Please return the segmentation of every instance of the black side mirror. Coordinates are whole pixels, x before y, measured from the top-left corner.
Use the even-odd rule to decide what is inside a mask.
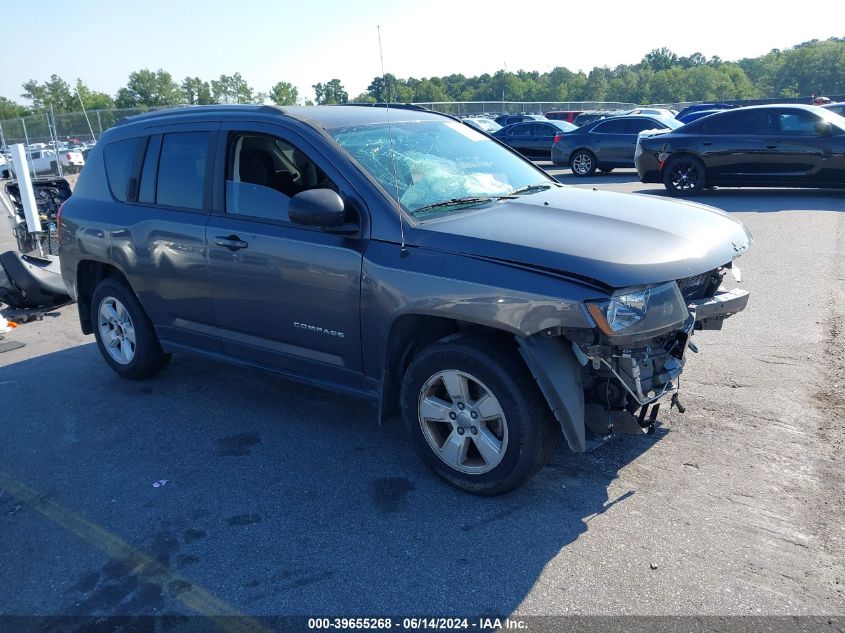
[[[293,223],[305,226],[314,226],[324,228],[340,227],[343,223],[345,214],[344,202],[336,192],[330,189],[313,189],[299,192],[291,198],[288,208],[288,216]]]

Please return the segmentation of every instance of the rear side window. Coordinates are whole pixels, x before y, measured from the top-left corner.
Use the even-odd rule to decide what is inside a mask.
[[[186,132],[163,135],[156,185],[156,204],[198,210],[203,208],[206,173],[210,134],[206,132]]]
[[[702,134],[731,135],[764,135],[769,133],[769,123],[767,110],[749,110],[747,111],[736,111],[724,114],[715,114],[701,120],[698,129]]]
[[[109,187],[113,196],[122,202],[126,202],[129,189],[129,181],[136,160],[142,150],[146,137],[136,137],[110,143],[104,149],[104,160]]]
[[[662,124],[653,120],[641,119],[630,119],[627,123],[626,130],[628,133],[637,134],[645,130],[660,129],[667,127]]]
[[[619,134],[626,133],[626,120],[610,120],[597,125],[592,132],[606,134],[610,133]]]

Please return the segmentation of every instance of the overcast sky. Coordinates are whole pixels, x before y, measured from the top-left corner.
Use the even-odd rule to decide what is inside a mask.
[[[802,17],[793,9],[781,11],[770,3],[733,0],[664,3],[603,0],[591,14],[589,2],[566,4],[508,2],[464,2],[432,0],[306,0],[288,1],[232,0],[56,1],[10,0],[2,4],[4,52],[0,64],[0,95],[20,101],[21,84],[32,77],[42,82],[55,72],[73,84],[78,76],[92,89],[114,94],[132,70],[164,68],[178,81],[188,75],[209,79],[239,71],[256,91],[267,91],[277,80],[291,81],[304,97],[313,98],[312,84],[339,77],[352,98],[363,91],[380,70],[376,25],[381,25],[385,70],[399,77],[427,77],[459,73],[469,76],[502,69],[547,71],[556,66],[587,71],[595,66],[637,62],[651,49],[666,46],[681,56],[697,52],[730,60],[760,55],[774,48],[785,48],[810,39],[845,35],[845,2],[824,2]]]

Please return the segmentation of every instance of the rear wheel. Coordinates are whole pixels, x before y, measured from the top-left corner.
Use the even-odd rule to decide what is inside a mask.
[[[679,156],[669,160],[663,171],[663,182],[665,187],[672,195],[681,196],[688,196],[700,193],[705,187],[705,168],[702,162],[693,156]]]
[[[570,168],[575,175],[583,177],[589,176],[595,173],[597,167],[595,155],[593,153],[587,150],[578,150],[571,156],[570,163]]]
[[[546,462],[555,443],[557,432],[547,405],[515,349],[503,342],[490,342],[489,338],[470,335],[453,335],[424,349],[412,362],[404,377],[401,397],[403,416],[417,451],[425,462],[440,476],[457,487],[476,494],[491,496],[511,491],[532,477]]]
[[[169,361],[170,355],[164,353],[150,321],[133,291],[120,281],[114,278],[105,278],[96,288],[93,294],[91,304],[91,317],[98,346],[103,357],[116,373],[128,379],[139,379],[156,375]]]

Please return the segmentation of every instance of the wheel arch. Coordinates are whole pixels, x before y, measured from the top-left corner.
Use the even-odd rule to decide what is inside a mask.
[[[77,306],[82,330],[85,335],[94,333],[91,317],[91,301],[94,291],[99,283],[104,279],[112,277],[117,279],[131,288],[125,275],[116,267],[110,264],[94,260],[82,260],[78,263],[76,276],[77,284]]]
[[[385,415],[399,409],[399,395],[404,374],[418,352],[430,344],[461,332],[481,332],[516,343],[514,335],[510,332],[462,320],[416,313],[401,315],[393,321],[388,335],[380,384],[379,403],[379,420],[382,421]]]
[[[398,409],[400,389],[404,375],[416,354],[430,344],[464,332],[481,333],[507,343],[517,350],[524,363],[524,367],[537,383],[548,405],[559,424],[570,449],[575,452],[583,452],[589,448],[586,433],[584,392],[580,366],[567,339],[559,336],[547,336],[541,333],[526,337],[517,336],[510,332],[464,321],[420,314],[406,314],[397,318],[392,324],[386,348],[379,398],[379,421],[383,420],[384,415]]]

